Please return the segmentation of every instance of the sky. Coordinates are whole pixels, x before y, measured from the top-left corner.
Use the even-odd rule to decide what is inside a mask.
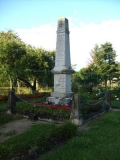
[[[116,52],[117,56],[116,61],[120,61],[120,0],[0,0],[0,32],[3,31],[7,32],[10,29],[16,32],[22,40],[27,44],[29,44],[35,47],[40,47],[47,50],[56,50],[56,36],[57,25],[58,19],[63,18],[67,18],[69,22],[70,38],[70,47],[71,63],[72,65],[76,64],[76,71],[78,71],[82,68],[86,67],[88,63],[88,59],[90,58],[90,53],[97,43],[100,47],[100,45],[108,42],[112,43],[113,48]]]

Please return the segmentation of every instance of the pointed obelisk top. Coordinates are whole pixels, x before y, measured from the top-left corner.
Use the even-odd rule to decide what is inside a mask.
[[[52,71],[53,74],[58,73],[58,74],[65,73],[71,74],[75,72],[74,71],[71,67],[70,49],[69,34],[69,26],[68,19],[64,18],[60,18],[59,20],[58,18],[57,33],[56,49],[55,65],[55,66]]]
[[[64,18],[59,18],[61,19],[58,19],[57,32],[58,33],[60,33],[65,32],[69,34],[69,28],[68,19]]]
[[[54,75],[54,92],[51,93],[51,95],[52,97],[63,98],[67,97],[68,98],[72,96],[73,92],[71,90],[71,75],[74,71],[71,66],[70,50],[69,33],[69,27],[68,20],[65,18],[61,18],[58,20],[57,31],[57,35],[56,48],[55,65],[52,71],[52,72]]]

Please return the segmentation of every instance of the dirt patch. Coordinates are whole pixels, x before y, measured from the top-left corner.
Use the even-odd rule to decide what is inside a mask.
[[[79,132],[86,130],[89,130],[90,128],[89,126],[88,128],[88,123],[90,122],[86,123],[82,125],[79,126],[78,129]]]
[[[112,108],[111,111],[120,111],[120,109],[116,109]]]
[[[20,120],[16,120],[5,124],[6,125],[0,126],[0,143],[3,142],[3,141],[15,136],[24,132],[28,130],[35,124],[46,123],[51,123],[49,122],[43,121],[37,120],[39,121],[34,121],[34,122],[27,119],[28,118],[24,118]]]
[[[30,129],[33,125],[43,123],[51,123],[51,121],[49,120],[44,120],[46,119],[42,120],[34,121],[34,122],[29,120],[27,117],[19,120],[17,120],[13,121],[5,124],[6,125],[0,126],[0,143],[3,142],[3,141],[15,136],[20,134]],[[83,124],[85,125],[82,125],[78,127],[79,131],[87,130],[89,129],[88,124]],[[59,125],[62,123],[60,122],[56,122],[57,125]]]

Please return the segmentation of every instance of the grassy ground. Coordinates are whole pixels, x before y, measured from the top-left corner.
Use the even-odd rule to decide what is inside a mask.
[[[21,134],[9,139],[5,141],[0,144],[0,159],[3,160],[15,159],[20,160],[22,159],[27,160],[31,160],[35,159],[42,154],[47,151],[48,151],[57,145],[59,145],[63,142],[72,137],[75,135],[76,135],[77,129],[77,127],[69,122],[67,122],[59,126],[57,126],[54,124],[44,124],[34,125],[32,128],[25,132]]]
[[[5,101],[1,102],[0,103],[0,112],[6,112],[7,110],[7,102],[3,102]]]
[[[22,155],[30,153],[31,155],[36,153],[36,152],[38,148],[38,146],[41,142],[41,146],[43,149],[44,151],[45,147],[44,144],[46,133],[48,133],[52,131],[53,127],[49,125],[36,125],[29,130],[28,131],[17,136],[9,139],[0,144],[0,151],[1,149],[0,155],[0,159],[9,159],[9,157],[14,158],[12,157],[16,157],[17,160],[17,157],[22,157]],[[46,146],[47,148],[47,143]],[[43,142],[43,146],[42,144]]]
[[[26,153],[30,156],[35,159],[36,153],[40,154],[45,152],[45,153],[45,154],[41,157],[37,159],[48,160],[53,160],[51,159],[60,160],[79,160],[77,159],[84,160],[119,160],[120,158],[120,154],[119,150],[120,146],[120,111],[115,112],[111,111],[109,111],[109,112],[102,116],[98,118],[91,121],[89,125],[89,130],[84,131],[80,131],[76,137],[70,140],[64,145],[53,151],[46,153],[46,151],[48,151],[51,144],[51,143],[48,143],[48,140],[51,140],[52,144],[54,143],[55,146],[56,141],[52,136],[52,139],[50,137],[54,132],[56,127],[52,124],[48,125],[36,125],[28,131],[15,137],[9,139],[0,144],[0,155],[1,155],[0,159],[9,159],[10,156],[15,155],[16,158],[20,157],[21,155],[25,155]],[[6,112],[7,102],[0,102],[0,121],[1,125],[13,120],[17,118],[19,118],[5,113]],[[120,101],[114,101],[114,106],[119,106],[116,108],[120,108],[120,106],[118,102]],[[63,130],[61,129],[64,134],[62,135],[67,135],[67,129]],[[23,143],[20,142],[25,142]]]
[[[18,120],[16,119],[21,119],[22,117],[18,115],[15,115],[7,114],[6,110],[7,112],[7,102],[0,102],[0,126],[5,124],[6,123],[7,123],[11,121]]]
[[[52,151],[42,157],[42,160],[54,160],[52,159],[59,160],[84,160],[119,160],[120,158],[120,115],[120,111],[116,112],[109,112],[101,117],[97,119],[92,120],[90,124],[89,125],[90,129],[79,134],[80,135],[76,137],[71,139],[66,145],[62,146],[56,150],[54,151]]]
[[[77,159],[86,160],[119,160],[120,158],[120,154],[119,150],[120,146],[120,126],[119,128],[120,120],[120,111],[116,112],[109,111],[109,112],[102,116],[96,119],[92,120],[89,124],[89,129],[87,130],[78,132],[77,136],[68,141],[66,144],[61,146],[57,149],[53,151],[48,152],[49,150],[50,145],[49,141],[50,139],[53,144],[53,141],[55,146],[56,142],[54,138],[50,138],[55,131],[56,127],[54,124],[46,125],[42,124],[33,126],[30,130],[26,132],[8,140],[7,140],[0,144],[0,151],[1,151],[0,155],[2,156],[1,159],[9,159],[10,156],[14,157],[15,155],[16,159],[18,159],[23,155],[29,154],[28,155],[32,157],[30,158],[29,156],[29,160],[34,159],[45,160],[53,160],[51,159],[60,160],[79,160]],[[44,153],[44,155],[43,156],[39,158],[35,158],[36,153],[40,153],[38,154]],[[65,128],[64,132],[64,136],[68,132],[68,128],[64,127]],[[61,128],[58,132],[62,131],[63,134],[63,131]]]
[[[112,108],[119,109],[120,109],[120,100],[116,101],[118,100],[114,101],[111,101]]]

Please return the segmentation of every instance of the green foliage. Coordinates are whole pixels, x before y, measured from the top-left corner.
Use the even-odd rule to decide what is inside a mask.
[[[14,115],[8,114],[3,112],[3,114],[1,111],[0,116],[0,125],[2,125],[11,121],[21,119],[22,117],[18,115]]]
[[[9,65],[7,66],[11,68],[9,69],[14,69],[12,68],[16,67],[18,60],[19,60],[23,57],[22,56],[26,54],[25,47],[25,45],[18,36],[17,34],[10,30],[7,31],[9,32],[0,32],[0,58],[1,56],[0,63],[4,65],[4,66]]]
[[[36,90],[36,83],[38,82],[42,86],[44,82],[45,87],[46,86],[53,86],[52,79],[53,81],[53,77],[51,72],[49,71],[53,68],[54,64],[54,61],[55,51],[47,51],[43,49],[39,48],[36,48],[29,45],[25,45],[24,42],[22,42],[18,35],[14,32],[10,30],[6,31],[8,32],[0,32],[0,63],[1,67],[0,71],[1,75],[0,77],[0,81],[6,81],[7,85],[8,84],[10,80],[10,87],[14,87],[21,84],[20,82],[21,82],[32,89],[33,91]],[[33,85],[32,83],[33,81]]]
[[[95,90],[95,91],[91,93],[89,92],[85,92],[81,93],[80,98],[81,105],[80,103],[82,110],[82,116],[85,117],[90,116],[91,114],[91,116],[96,113],[104,110],[104,111],[109,109],[110,108],[110,104],[106,104],[105,95],[106,97],[105,90],[99,89],[100,90]]]
[[[7,111],[7,103],[5,102],[0,102],[0,112],[3,112]]]
[[[41,118],[43,118],[59,120],[69,119],[70,117],[70,112],[71,114],[70,110],[66,110],[66,109],[55,106],[51,106],[51,107],[42,105],[37,107],[33,106],[37,104],[32,103],[34,104],[33,105],[24,103],[25,102],[17,102],[15,109],[17,113],[24,115],[29,115],[31,113],[39,114],[37,115]]]
[[[39,144],[39,143],[43,142],[43,138],[44,136],[42,135],[45,135],[45,138],[54,128],[55,127],[50,125],[46,125],[40,124],[42,125],[36,125],[31,128],[32,129],[24,133],[12,138],[7,140],[0,144],[0,153],[1,159],[9,159],[10,157],[14,158],[12,157],[18,157],[16,156],[20,157],[21,156],[22,158],[22,153],[24,156],[24,151],[26,151],[25,155],[29,154],[26,152],[28,151],[30,155],[31,146],[38,146]],[[41,146],[39,146],[40,150],[40,152],[42,152],[46,149],[43,147],[47,142],[47,138],[44,142],[44,143],[42,147],[44,148],[41,148]],[[20,143],[23,142],[25,143]],[[5,148],[5,152],[4,150]]]
[[[112,44],[107,42],[105,44],[101,44],[100,48],[97,44],[95,47],[91,52],[91,54],[90,54],[92,59],[91,60],[90,64],[88,65],[94,64],[95,68],[91,68],[95,70],[96,69],[99,71],[97,72],[103,73],[107,73],[105,74],[111,73],[115,71],[115,67],[117,70],[117,64],[115,63],[115,59],[117,55],[116,54],[115,50],[113,50]]]
[[[111,84],[111,81],[113,77],[110,77],[110,75],[114,73],[115,76],[115,72],[117,77],[118,67],[118,62],[115,60],[117,56],[115,50],[113,50],[112,44],[107,42],[106,43],[101,45],[100,48],[97,44],[95,47],[91,52],[91,60],[87,68],[93,72],[96,73],[100,74],[101,76],[99,80],[102,79],[100,80],[104,81],[106,87],[107,83],[108,79],[109,80]]]
[[[111,104],[112,108],[116,109],[120,109],[120,100],[113,100],[115,101],[111,101]]]
[[[93,114],[93,113],[101,111],[103,109],[107,108],[107,105],[106,107],[101,104],[91,105],[87,105],[83,104],[82,107],[82,116],[85,117],[89,115],[89,114]]]
[[[99,86],[98,85],[107,89],[107,88],[112,86],[112,84],[114,84],[119,85],[119,81],[120,77],[119,78],[120,72],[120,63],[116,61],[116,56],[117,58],[116,52],[113,48],[111,43],[107,42],[105,44],[101,44],[101,46],[95,45],[94,49],[92,50],[91,51],[90,55],[91,59],[89,59],[88,65],[86,68],[82,68],[79,72],[74,73],[72,76],[72,88],[73,92],[78,93],[88,92],[92,93],[95,88]]]
[[[20,62],[18,75],[17,78],[22,81],[25,85],[31,88],[33,89],[31,90],[36,90],[36,82],[37,82],[43,87],[45,87],[45,85],[51,86],[52,85],[50,79],[52,80],[52,73],[50,71],[53,67],[53,61],[52,57],[54,57],[54,51],[49,52],[43,49],[39,48],[34,48],[31,46],[26,46],[26,52],[27,52],[26,56],[24,56]],[[30,81],[33,81],[34,83],[32,86]]]
[[[19,157],[19,159],[23,157],[28,159],[33,158],[37,154],[41,154],[48,150],[53,148],[55,144],[59,144],[61,141],[61,136],[62,137],[64,137],[62,140],[66,140],[75,136],[76,130],[77,130],[76,126],[75,126],[69,122],[58,127],[52,124],[41,124],[33,126],[30,130],[17,136],[7,140],[0,144],[0,158],[2,159],[6,159],[6,160],[12,157],[12,158],[16,158]],[[72,129],[75,129],[75,132],[74,130],[72,134]],[[60,131],[60,135],[58,131],[58,129]],[[67,128],[67,123],[68,125],[68,127]],[[66,136],[64,135],[65,133],[66,135]],[[25,143],[20,143],[23,142]],[[66,133],[65,131],[66,129]],[[60,136],[58,136],[59,134]]]
[[[26,54],[25,45],[18,36],[17,34],[10,30],[6,31],[8,32],[0,32],[0,58],[1,70],[3,78],[4,80],[4,77],[11,79],[9,80],[14,80],[16,75],[16,71],[14,69],[18,67],[19,66],[19,62],[24,55]]]
[[[86,69],[85,68],[81,69],[78,73],[77,71],[76,73],[72,75],[72,90],[76,93],[81,93],[79,94],[83,93],[81,94],[85,93],[89,93],[87,92],[91,93],[95,91],[99,83],[100,75],[95,73],[93,73],[86,68]]]
[[[111,91],[111,96],[112,100],[116,100],[118,98],[120,101],[120,86],[117,87],[116,87],[112,90]]]
[[[101,160],[105,159],[114,160],[119,160],[120,154],[119,150],[120,144],[120,126],[119,128],[120,120],[120,112],[110,112],[97,119],[95,119],[88,125],[89,129],[84,131],[80,132],[80,136],[73,138],[64,145],[60,147],[54,151],[52,151],[46,154],[41,158],[39,159],[44,160],[49,160],[53,159],[58,160],[79,160],[77,159],[86,160]]]
[[[0,125],[4,125],[4,124],[14,120],[20,119],[23,118],[19,115],[14,115],[6,113],[7,109],[7,102],[0,102]]]
[[[65,121],[62,126],[58,127],[56,131],[54,133],[54,137],[55,137],[62,141],[64,140],[64,141],[73,137],[76,136],[77,132],[77,126],[70,121]]]

